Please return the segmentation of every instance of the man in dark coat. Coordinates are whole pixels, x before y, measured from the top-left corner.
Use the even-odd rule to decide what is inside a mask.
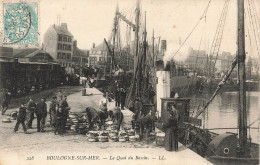
[[[63,96],[63,98],[59,105],[59,106],[61,113],[61,118],[60,122],[61,120],[60,127],[60,133],[58,134],[64,134],[65,132],[65,128],[67,121],[68,116],[70,108],[67,102],[67,96]]]
[[[103,131],[105,128],[105,123],[107,116],[107,111],[100,111],[96,112],[98,113],[98,118],[100,122],[99,123],[99,129],[102,129],[102,125],[103,127]]]
[[[126,92],[124,88],[121,88],[120,91],[120,99],[121,109],[123,110],[125,106]]]
[[[57,112],[56,110],[56,115],[55,128],[54,133],[55,135],[60,134],[62,134],[62,113],[61,108],[58,108]]]
[[[171,92],[170,97],[173,98],[174,98],[175,94],[174,90],[172,91]]]
[[[14,132],[18,131],[19,125],[22,124],[24,132],[25,133],[27,133],[27,130],[25,125],[26,113],[26,104],[23,103],[19,109],[19,112],[17,118],[17,122],[14,129]]]
[[[116,107],[120,107],[120,94],[121,92],[118,84],[117,83],[115,94],[115,105]]]
[[[89,128],[90,130],[93,129],[94,124],[97,122],[98,118],[98,114],[97,110],[91,107],[88,107],[86,108],[87,120],[89,124]]]
[[[51,126],[55,126],[56,115],[58,107],[58,103],[57,98],[58,97],[54,96],[50,104],[49,110],[50,116],[50,124]]]
[[[122,123],[123,119],[123,114],[120,109],[119,107],[116,107],[108,111],[108,114],[112,121],[116,123],[117,125],[117,130],[120,130],[120,127]]]
[[[155,121],[156,123],[157,119],[155,116],[153,116],[149,113],[145,115],[141,115],[141,116],[138,120],[138,121],[140,128],[140,136],[143,137],[144,137],[144,133],[145,133],[145,137],[148,138],[149,133],[152,132],[155,126]],[[146,132],[143,131],[147,130],[146,131]]]
[[[165,123],[164,122],[163,126],[165,130],[165,149],[168,151],[177,151],[178,149],[178,125],[179,115],[177,110],[176,109],[176,104],[173,104],[173,106],[169,107],[167,117]]]
[[[8,108],[8,106],[10,99],[9,94],[5,88],[3,89],[2,90],[2,94],[3,100],[1,106],[2,114],[3,116]]]
[[[34,102],[32,98],[31,97],[27,105],[27,121],[26,126],[28,130],[29,128],[32,129],[32,123],[34,119],[34,115],[36,107],[36,103]]]
[[[36,108],[37,124],[37,132],[45,132],[44,127],[45,129],[45,122],[47,115],[47,104],[45,102],[46,99],[44,98],[42,98],[40,103],[37,104]]]
[[[140,98],[138,98],[140,97],[136,98],[134,105],[134,112],[137,116],[138,117],[142,112],[143,108],[143,104]]]

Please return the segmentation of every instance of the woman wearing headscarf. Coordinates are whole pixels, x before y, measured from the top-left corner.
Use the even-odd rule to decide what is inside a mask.
[[[176,103],[173,103],[172,105],[168,107],[168,114],[166,115],[167,117],[165,123],[163,125],[165,129],[165,149],[168,151],[177,151],[178,149],[178,126],[179,114],[177,109],[176,108]]]

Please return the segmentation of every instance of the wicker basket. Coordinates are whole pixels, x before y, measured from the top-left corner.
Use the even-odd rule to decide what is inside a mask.
[[[100,142],[108,142],[108,136],[99,136],[98,139]]]
[[[120,136],[119,139],[120,142],[125,142],[129,140],[129,137],[127,136]]]
[[[96,138],[88,138],[87,140],[90,142],[97,142],[99,140]]]
[[[165,138],[165,134],[163,133],[160,133],[156,134],[156,144],[159,146],[164,146]]]
[[[109,141],[112,142],[117,142],[118,141],[118,137],[117,136],[113,136],[109,138]]]

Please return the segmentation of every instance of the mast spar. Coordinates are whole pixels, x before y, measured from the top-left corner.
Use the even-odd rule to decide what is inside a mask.
[[[239,113],[238,117],[239,125],[239,136],[240,156],[243,157],[247,157],[249,153],[248,151],[247,142],[247,119],[246,102],[245,81],[245,40],[244,19],[244,0],[239,0],[237,1],[238,5],[238,34],[237,38],[238,54],[238,69],[239,89],[239,100],[238,109]]]
[[[140,57],[138,56],[139,42],[139,24],[140,8],[140,2],[141,1],[137,0],[136,11],[136,22],[135,35],[135,39],[136,53],[134,57],[134,70],[136,70],[138,66],[140,61]],[[140,91],[140,78],[138,76],[134,75],[134,80],[137,76],[136,94],[138,97],[140,93],[139,89]]]

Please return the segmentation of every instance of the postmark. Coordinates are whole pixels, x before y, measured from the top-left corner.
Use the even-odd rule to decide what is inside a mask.
[[[3,15],[4,33],[3,44],[18,44],[22,45],[33,44],[38,44],[39,40],[38,25],[39,14],[38,13],[38,2],[4,2],[3,5]]]

